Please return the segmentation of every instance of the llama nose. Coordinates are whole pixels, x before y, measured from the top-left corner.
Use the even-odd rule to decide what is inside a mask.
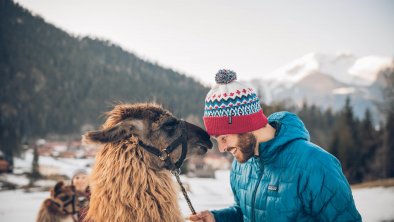
[[[213,145],[212,141],[209,139],[208,142],[208,148],[211,149],[212,149]]]
[[[211,149],[213,146],[213,145],[210,139],[210,135],[203,129],[193,124],[186,122],[186,128],[188,132],[188,134],[197,134],[199,139],[203,141],[207,147],[207,148]]]
[[[200,133],[201,139],[207,143],[207,146],[210,150],[213,146],[213,144],[211,140],[210,139],[210,135],[204,130],[200,128]]]
[[[201,139],[207,143],[206,146],[207,144],[207,148],[211,149],[213,146],[213,144],[211,140],[210,139],[210,135],[204,130],[200,128],[201,130],[201,134],[200,132],[201,138]]]
[[[210,136],[204,129],[202,132],[202,139],[207,140],[211,141],[210,140]]]

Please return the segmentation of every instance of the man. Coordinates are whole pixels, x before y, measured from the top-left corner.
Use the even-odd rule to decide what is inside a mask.
[[[234,205],[221,210],[205,211],[189,216],[190,221],[216,222],[233,221],[237,222],[284,221],[361,221],[361,217],[355,206],[350,187],[341,170],[340,163],[335,157],[309,141],[309,133],[300,119],[294,114],[287,112],[273,113],[267,120],[260,106],[260,102],[253,88],[236,81],[236,74],[230,70],[219,70],[215,79],[217,84],[210,91],[205,99],[204,123],[208,133],[217,140],[219,151],[224,152],[230,152],[234,157],[230,177],[231,186],[235,201]]]

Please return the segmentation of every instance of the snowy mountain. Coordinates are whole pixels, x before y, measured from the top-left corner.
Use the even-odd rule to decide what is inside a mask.
[[[334,55],[319,53],[310,53],[278,69],[269,75],[271,77],[252,80],[251,83],[255,86],[266,103],[281,100],[291,101],[292,104],[299,105],[306,101],[309,104],[314,104],[324,108],[331,108],[335,110],[341,109],[347,96],[350,97],[355,112],[358,117],[363,117],[366,109],[370,108],[372,112],[377,112],[376,103],[381,99],[380,88],[382,85],[381,77],[379,81],[380,70],[388,67],[394,65],[394,58],[374,56],[369,56],[358,58],[350,53],[343,53]]]

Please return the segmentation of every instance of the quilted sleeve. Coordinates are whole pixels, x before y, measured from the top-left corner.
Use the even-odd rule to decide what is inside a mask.
[[[361,217],[355,206],[355,205],[350,187],[341,169],[339,161],[334,157],[328,154],[322,157],[316,157],[315,161],[307,167],[299,181],[299,189],[298,194],[306,213],[314,217],[318,221],[361,221]]]
[[[239,201],[235,191],[235,187],[233,171],[231,173],[231,185],[232,191],[234,196],[235,204],[227,208],[216,210],[210,211],[213,213],[216,222],[243,222],[243,214],[241,209],[239,205]]]
[[[241,211],[240,207],[236,204],[233,205],[233,206],[226,208],[218,210],[216,210],[210,211],[213,213],[216,222],[242,222],[243,220],[242,212]]]

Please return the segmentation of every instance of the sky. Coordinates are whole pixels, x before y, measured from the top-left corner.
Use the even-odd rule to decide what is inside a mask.
[[[108,40],[118,45],[144,59],[195,78],[206,85],[214,84],[214,76],[218,69],[226,68],[236,71],[239,79],[246,81],[251,79],[267,77],[277,69],[311,52],[332,54],[343,53],[351,53],[358,57],[373,55],[388,57],[394,57],[394,0],[332,0],[328,1],[318,0],[268,1],[262,0],[120,0],[14,0],[35,14],[39,15],[49,22],[75,36],[88,36]]]

